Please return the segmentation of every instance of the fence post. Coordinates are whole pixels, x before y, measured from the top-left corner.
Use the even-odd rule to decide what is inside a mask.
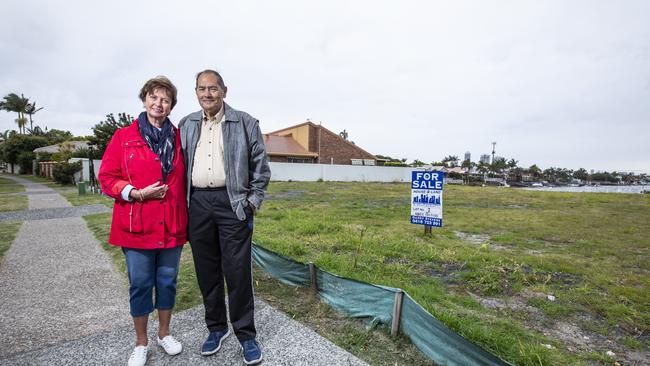
[[[393,312],[391,328],[391,336],[396,336],[398,332],[400,323],[401,313],[403,297],[404,292],[400,291],[395,294],[395,298]]]
[[[314,263],[310,262],[308,263],[310,275],[310,284],[311,282],[310,288],[310,292],[312,296],[316,296],[318,292],[318,287],[316,273],[316,267]]]

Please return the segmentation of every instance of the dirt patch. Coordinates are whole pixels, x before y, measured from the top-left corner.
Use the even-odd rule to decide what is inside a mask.
[[[486,234],[474,234],[457,231],[453,231],[457,237],[470,243],[479,246],[487,246],[487,248],[495,250],[503,250],[510,249],[506,246],[501,245],[490,241],[491,237]]]
[[[387,257],[383,262],[385,264],[392,264],[407,265],[411,263],[408,259],[402,258],[391,257]]]
[[[469,242],[476,245],[480,245],[486,243],[490,240],[490,236],[486,234],[475,234],[467,233],[459,231],[453,231],[456,236],[461,239]]]
[[[455,284],[459,283],[459,278],[458,273],[462,271],[465,267],[465,263],[426,263],[417,265],[417,268],[428,276],[433,277],[440,279],[443,283],[450,284]]]
[[[549,318],[541,309],[528,305],[528,299],[548,299],[548,295],[543,293],[524,290],[513,296],[498,298],[483,297],[470,292],[466,292],[485,308],[503,311],[510,311],[523,312],[527,315],[524,324],[527,328],[537,331],[549,338],[559,342],[571,353],[584,352],[593,352],[601,354],[605,354],[609,351],[615,354],[611,359],[622,365],[650,365],[650,350],[632,350],[620,343],[623,333],[612,335],[608,337],[582,328],[579,324],[597,324],[602,325],[603,321],[595,318],[591,314],[581,313],[566,319],[558,320]]]
[[[537,283],[554,283],[563,285],[568,286],[572,286],[581,283],[583,280],[581,276],[573,274],[562,272],[540,271],[535,270],[528,265],[525,264],[521,266],[521,271],[525,274],[532,277],[532,280]]]
[[[507,206],[508,208],[517,209],[526,209],[529,207],[524,205],[522,205],[512,204]]]
[[[498,298],[482,297],[474,293],[468,292],[470,296],[484,307],[490,309],[494,309],[503,311],[507,310],[521,312],[525,312],[529,315],[534,317],[540,319],[544,316],[543,312],[539,309],[527,304],[524,297],[514,297]]]

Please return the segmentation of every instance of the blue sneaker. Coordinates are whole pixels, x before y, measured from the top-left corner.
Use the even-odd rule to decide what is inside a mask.
[[[257,342],[253,339],[249,339],[242,342],[241,343],[242,350],[243,354],[244,363],[248,365],[252,365],[260,363],[262,360],[262,352]]]
[[[230,335],[230,331],[227,327],[225,330],[219,331],[220,330],[215,331],[211,331],[204,343],[203,343],[201,351],[201,355],[206,356],[211,355],[215,353],[219,350],[224,339]]]

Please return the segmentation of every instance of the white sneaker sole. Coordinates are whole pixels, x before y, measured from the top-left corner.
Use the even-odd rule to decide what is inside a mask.
[[[156,339],[158,346],[160,346],[165,352],[166,353],[171,356],[177,355],[181,353],[183,349],[182,345],[181,343],[180,348],[178,351],[172,352],[168,351],[168,349],[164,347],[162,340],[156,337]]]
[[[243,357],[242,357],[245,364],[248,365],[253,365],[257,364],[261,362],[263,358],[263,354],[262,352],[259,358],[254,360],[248,361]],[[242,348],[240,344],[242,355],[243,353],[243,346]]]
[[[250,361],[246,361],[244,358],[244,363],[247,365],[253,365],[257,364],[261,362],[263,358],[261,355],[260,358]]]
[[[204,356],[208,356],[213,354],[219,351],[224,340],[225,339],[230,335],[230,329],[228,329],[228,331],[220,340],[220,341],[215,350],[208,352],[203,352],[202,350],[201,355]]]

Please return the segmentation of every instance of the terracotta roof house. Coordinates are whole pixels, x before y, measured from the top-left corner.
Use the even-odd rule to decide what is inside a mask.
[[[310,163],[350,165],[376,165],[377,158],[373,155],[324,127],[308,121],[303,123],[265,134],[264,141],[271,162]]]

